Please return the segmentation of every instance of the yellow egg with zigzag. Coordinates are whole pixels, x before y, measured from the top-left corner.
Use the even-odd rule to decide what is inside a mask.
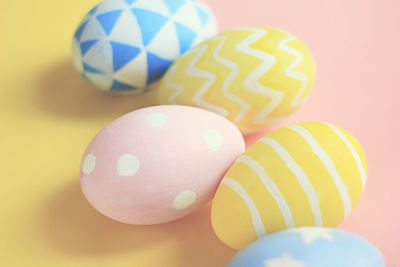
[[[319,122],[305,122],[287,126],[274,131],[264,136],[251,146],[243,155],[238,158],[225,175],[213,199],[211,215],[213,229],[218,237],[226,244],[236,249],[241,249],[263,235],[289,228],[307,226],[316,226],[335,227],[348,215],[361,196],[366,180],[366,159],[361,145],[351,134],[339,127],[329,123]]]
[[[315,77],[315,63],[309,50],[303,42],[292,35],[274,28],[262,27],[249,27],[229,30],[201,43],[187,52],[171,66],[161,82],[159,93],[161,104],[175,104],[195,106],[215,112],[227,118],[237,125],[242,132],[246,134],[264,130],[273,124],[281,121],[296,111],[306,99],[312,88]]]

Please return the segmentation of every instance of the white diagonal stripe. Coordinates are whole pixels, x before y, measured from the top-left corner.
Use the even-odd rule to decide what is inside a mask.
[[[294,98],[291,103],[291,106],[294,107],[301,105],[306,99],[306,98],[299,100],[300,97],[306,89],[308,81],[307,77],[304,73],[298,72],[293,71],[293,70],[303,59],[303,55],[298,51],[291,47],[287,46],[287,43],[298,39],[292,36],[288,36],[280,41],[278,45],[279,48],[284,51],[292,55],[296,56],[296,59],[285,69],[285,73],[287,76],[299,81],[303,83],[300,89]]]
[[[260,215],[253,201],[246,191],[240,183],[233,179],[228,177],[224,177],[221,183],[226,185],[236,192],[242,199],[245,203],[251,215],[254,228],[258,238],[266,234],[266,231],[261,219]]]
[[[306,194],[312,211],[314,215],[315,221],[315,226],[322,226],[322,218],[320,209],[318,196],[316,192],[309,179],[302,169],[295,161],[292,156],[288,153],[286,149],[275,140],[270,138],[264,137],[258,141],[270,146],[279,156],[285,163],[289,169],[295,176],[300,185],[303,189]]]
[[[170,95],[170,96],[168,99],[168,103],[173,104],[177,104],[176,99],[184,90],[184,86],[183,85],[178,83],[174,83],[173,80],[175,76],[178,69],[177,66],[173,65],[168,71],[166,79],[166,83],[164,87],[169,88],[174,90],[174,93]]]
[[[239,73],[239,66],[234,62],[220,56],[218,54],[228,38],[229,37],[223,36],[218,36],[212,39],[215,40],[220,40],[220,42],[216,48],[213,53],[215,60],[222,65],[230,69],[231,71],[224,81],[222,89],[225,97],[241,105],[241,110],[233,120],[234,123],[239,123],[246,114],[250,109],[251,105],[244,100],[228,91],[229,88],[236,77]]]
[[[196,53],[196,54],[192,61],[188,65],[186,71],[186,75],[194,77],[198,77],[207,79],[203,85],[198,91],[193,98],[193,102],[198,106],[209,110],[219,114],[225,117],[229,115],[228,111],[220,107],[207,102],[203,100],[203,96],[210,88],[214,83],[216,79],[216,74],[200,69],[195,66],[198,62],[204,55],[207,51],[208,47],[207,45],[202,45],[196,47],[186,54],[187,55],[192,53]]]
[[[269,118],[267,118],[273,111],[281,102],[286,93],[272,89],[259,83],[259,79],[263,76],[275,65],[277,60],[276,57],[263,51],[257,50],[250,47],[255,42],[263,38],[267,34],[266,30],[258,28],[243,28],[240,30],[246,30],[252,32],[250,36],[236,45],[235,48],[238,51],[256,58],[261,61],[260,65],[251,73],[247,77],[243,84],[246,89],[264,96],[270,98],[270,100],[260,113],[255,116],[253,123],[260,124],[271,123]]]
[[[333,162],[329,156],[316,140],[304,127],[297,125],[290,125],[285,127],[294,131],[304,138],[311,148],[315,154],[321,161],[324,166],[332,178],[335,184],[342,199],[345,216],[349,215],[352,207],[351,200],[348,190],[342,179],[339,174]]]
[[[276,185],[261,165],[256,161],[250,157],[244,155],[238,158],[237,162],[245,164],[256,173],[263,184],[272,197],[276,202],[281,211],[285,221],[287,228],[292,228],[295,226],[290,209],[286,201]]]
[[[356,162],[357,167],[360,173],[360,175],[362,183],[362,188],[366,187],[365,186],[366,180],[367,178],[366,171],[359,156],[354,147],[351,143],[347,138],[343,132],[337,127],[329,123],[324,123],[326,124],[333,130],[346,145],[351,152]]]

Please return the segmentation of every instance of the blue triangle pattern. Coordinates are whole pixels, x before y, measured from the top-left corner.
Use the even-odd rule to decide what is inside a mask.
[[[183,25],[175,22],[175,26],[177,31],[179,43],[180,45],[180,53],[182,54],[186,52],[192,45],[197,35],[197,33]]]
[[[91,83],[93,83],[92,79],[88,76],[87,76],[85,72],[81,73],[81,76],[86,80]]]
[[[113,83],[111,87],[111,90],[118,91],[122,91],[136,89],[134,86],[129,85],[125,83],[123,83],[117,80],[113,80]]]
[[[127,64],[138,55],[141,51],[141,49],[139,48],[124,44],[116,42],[110,42],[112,48],[113,56],[113,66],[114,72],[118,71],[119,70]]]
[[[104,74],[103,72],[91,66],[84,62],[83,63],[83,70],[87,72],[100,74]]]
[[[147,74],[148,72],[147,83],[149,84],[160,79],[165,73],[170,65],[172,64],[172,61],[161,58],[156,55],[151,53],[147,53],[147,63],[148,69]]]
[[[88,13],[91,15],[93,15],[96,11],[99,5],[96,5],[95,7],[91,9]]]
[[[102,14],[96,16],[96,17],[99,22],[107,35],[109,35],[120,16],[122,12],[122,10],[115,10]]]
[[[137,1],[135,0],[125,0],[126,3],[130,5],[131,5],[135,2]]]
[[[136,8],[132,8],[132,12],[136,17],[141,30],[143,43],[146,46],[150,43],[165,24],[168,20],[168,18],[164,16],[154,12],[148,10]]]
[[[209,20],[209,14],[203,9],[197,6],[196,5],[196,10],[199,16],[201,22],[203,26],[205,26]]]
[[[89,21],[86,21],[84,22],[80,25],[76,31],[74,36],[76,40],[78,40],[79,41],[83,32],[83,31],[85,28],[88,22]]]
[[[164,0],[165,5],[166,4],[172,15],[176,13],[186,2],[185,0]]]
[[[80,44],[80,48],[82,57],[88,52],[90,48],[98,42],[98,40],[87,40],[89,41],[81,42]]]

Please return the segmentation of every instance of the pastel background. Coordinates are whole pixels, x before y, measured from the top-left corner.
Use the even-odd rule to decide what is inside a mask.
[[[81,18],[97,1],[66,1],[40,0],[36,1],[3,1],[0,19],[0,176],[2,180],[0,188],[0,266],[141,266],[192,266],[223,266],[236,253],[218,241],[211,229],[208,206],[182,220],[158,226],[131,226],[112,221],[95,211],[87,202],[80,191],[78,177],[80,160],[85,148],[95,134],[108,123],[123,114],[138,108],[156,104],[155,92],[137,97],[113,96],[99,92],[77,75],[70,61],[70,44],[73,33]],[[389,267],[400,267],[399,163],[400,137],[399,115],[400,81],[399,55],[400,39],[400,3],[395,0],[328,0],[277,1],[257,0],[238,1],[226,0],[207,0],[219,18],[221,30],[246,25],[261,25],[274,26],[291,32],[305,41],[314,53],[318,69],[315,89],[307,103],[286,123],[310,120],[322,120],[334,123],[348,130],[359,139],[367,154],[369,169],[366,191],[352,213],[340,227],[364,236],[381,249]],[[249,143],[257,136],[248,138]]]

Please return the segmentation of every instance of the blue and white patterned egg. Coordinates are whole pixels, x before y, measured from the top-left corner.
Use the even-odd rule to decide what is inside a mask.
[[[161,78],[173,61],[194,45],[216,34],[217,30],[216,20],[210,9],[200,2],[195,0],[106,0],[94,7],[85,17],[77,29],[73,38],[72,53],[74,64],[83,77],[96,86],[106,91],[143,92]]]
[[[248,246],[237,254],[228,265],[228,267],[385,267],[383,258],[379,250],[367,240],[349,232],[331,228],[317,227],[304,227],[302,228],[294,228],[287,230],[264,236]]]

